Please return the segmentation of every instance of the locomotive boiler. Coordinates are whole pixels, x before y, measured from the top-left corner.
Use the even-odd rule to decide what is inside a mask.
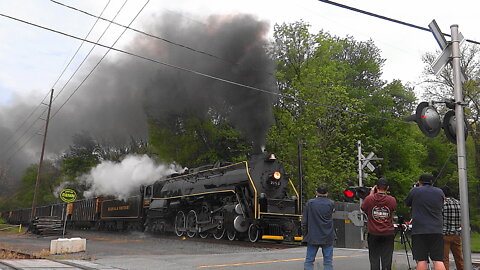
[[[259,154],[246,161],[235,163],[218,163],[189,170],[183,174],[160,180],[143,188],[144,206],[147,207],[145,229],[153,232],[172,231],[179,236],[195,237],[197,234],[204,239],[210,235],[219,240],[225,236],[230,240],[246,238],[253,243],[261,239],[293,241],[301,241],[298,193],[282,166],[276,159],[274,154]]]

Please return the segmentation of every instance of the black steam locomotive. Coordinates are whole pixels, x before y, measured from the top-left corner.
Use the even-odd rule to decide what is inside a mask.
[[[218,163],[188,170],[184,173],[171,176],[157,181],[151,185],[141,187],[140,193],[125,200],[102,198],[85,199],[65,205],[68,226],[99,229],[120,230],[143,230],[151,232],[174,232],[177,236],[200,237],[205,238],[210,235],[217,239],[226,237],[230,240],[246,238],[253,242],[263,239],[283,241],[301,241],[301,237],[298,193],[282,166],[276,159],[274,154],[261,154],[252,156],[250,160],[237,163]],[[28,223],[30,208],[5,213],[8,221],[12,223]],[[59,212],[61,204],[40,207],[45,214]]]

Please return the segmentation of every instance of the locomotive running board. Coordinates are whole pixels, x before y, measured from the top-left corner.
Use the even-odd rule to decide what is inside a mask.
[[[296,214],[291,214],[279,213],[265,212],[261,212],[258,214],[263,215],[272,215],[283,216],[298,217],[302,217],[302,215]]]
[[[262,239],[265,240],[284,240],[284,237],[283,236],[267,235],[262,235]]]
[[[283,236],[269,235],[262,235],[262,240],[284,240],[284,237]],[[302,241],[303,239],[303,237],[294,237],[294,240],[297,241]]]

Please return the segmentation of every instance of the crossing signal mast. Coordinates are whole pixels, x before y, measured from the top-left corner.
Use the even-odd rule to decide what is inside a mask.
[[[447,100],[443,101],[450,110],[445,116],[443,120],[443,126],[441,123],[441,118],[432,103],[423,102],[418,105],[414,115],[406,117],[406,120],[416,121],[421,131],[428,137],[434,137],[438,135],[442,126],[445,132],[448,139],[457,145],[457,154],[459,183],[461,214],[461,224],[463,229],[461,230],[464,267],[465,270],[472,270],[471,257],[470,222],[468,200],[468,192],[466,162],[466,152],[465,141],[467,134],[463,107],[466,105],[463,100],[463,93],[462,84],[465,80],[460,65],[460,44],[464,38],[458,30],[458,25],[451,25],[451,41],[448,43],[434,19],[429,25],[429,27],[440,47],[443,51],[434,63],[432,67],[437,75],[447,64],[451,64],[453,71],[454,93],[454,100]],[[458,132],[463,130],[465,132]]]

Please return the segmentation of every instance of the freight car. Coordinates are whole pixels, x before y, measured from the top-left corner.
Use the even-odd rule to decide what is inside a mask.
[[[59,209],[66,209],[67,227],[107,230],[144,230],[152,232],[173,232],[179,236],[194,237],[198,235],[203,238],[210,236],[220,239],[226,236],[229,240],[245,238],[252,242],[264,239],[283,241],[301,241],[300,222],[301,216],[299,212],[300,204],[297,191],[274,154],[265,154],[253,155],[250,160],[237,163],[218,163],[188,170],[182,174],[177,174],[140,188],[140,193],[124,200],[100,197],[81,200],[71,203],[38,207],[36,211],[51,212],[59,216]],[[19,223],[28,224],[30,216],[30,209],[8,211],[5,218],[11,223]]]

